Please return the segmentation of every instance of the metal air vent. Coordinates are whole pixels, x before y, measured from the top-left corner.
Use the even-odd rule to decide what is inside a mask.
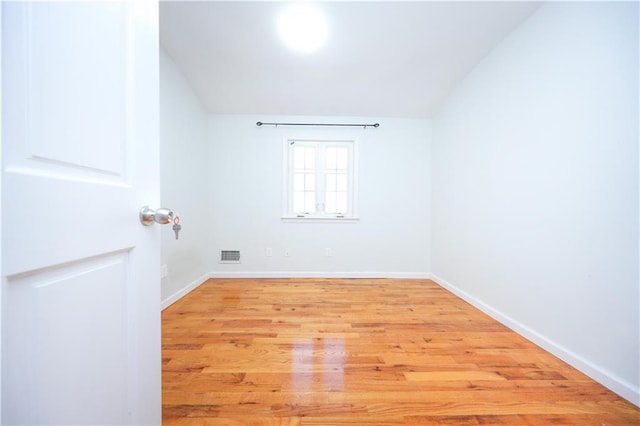
[[[219,263],[240,263],[240,251],[238,250],[221,250],[220,253]]]

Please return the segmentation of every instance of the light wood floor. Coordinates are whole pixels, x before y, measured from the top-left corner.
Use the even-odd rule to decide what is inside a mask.
[[[286,279],[248,280],[210,280],[163,312],[163,422],[167,425],[368,425],[435,424],[467,425],[490,424],[537,425],[640,425],[639,409],[428,280],[346,280]]]

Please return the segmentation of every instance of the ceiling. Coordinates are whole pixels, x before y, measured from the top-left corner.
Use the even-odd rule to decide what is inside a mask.
[[[160,45],[176,63],[209,113],[383,117],[431,117],[436,113],[448,94],[490,50],[540,6],[539,2],[458,2],[340,1],[315,3],[326,13],[330,35],[326,45],[314,53],[302,54],[289,50],[281,40],[277,30],[278,17],[289,3],[278,1],[195,1],[161,1],[160,6]]]

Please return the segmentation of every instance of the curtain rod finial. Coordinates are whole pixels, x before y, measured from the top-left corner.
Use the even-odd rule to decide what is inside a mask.
[[[259,121],[255,124],[258,126],[262,126],[263,124],[263,123]]]

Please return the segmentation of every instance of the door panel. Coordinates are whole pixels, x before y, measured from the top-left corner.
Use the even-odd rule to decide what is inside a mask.
[[[6,424],[160,424],[160,362],[159,227],[142,227],[137,216],[141,205],[159,205],[158,86],[158,23],[156,1],[111,1],[105,2],[2,2],[3,161],[2,184],[3,307],[2,416]]]
[[[128,387],[126,370],[119,367],[127,364],[126,346],[121,343],[129,341],[127,315],[131,308],[128,294],[129,263],[128,252],[98,257],[9,279],[6,297],[12,303],[6,307],[7,332],[9,336],[23,336],[11,339],[5,350],[5,360],[11,367],[5,372],[7,380],[20,388],[7,393],[9,412],[22,412],[21,422],[35,424],[66,424],[70,412],[78,423],[93,424],[96,418],[105,424],[126,424],[126,414]],[[97,387],[100,398],[91,398]],[[31,356],[29,360],[23,359],[27,353]],[[35,404],[38,410],[30,410]]]
[[[127,62],[130,10],[122,3],[106,2],[99,6],[81,3],[66,8],[54,3],[24,7],[26,15],[25,47],[26,111],[30,122],[26,143],[32,159],[48,163],[56,162],[94,172],[124,178],[126,156],[122,153],[127,136],[127,100],[132,101],[131,87],[126,84],[132,70],[132,62]],[[95,75],[101,75],[101,84],[96,84]],[[91,34],[99,34],[98,37],[82,36]]]
[[[3,195],[5,204],[3,233],[5,249],[4,272],[8,276],[97,255],[133,247],[140,225],[136,216],[138,207],[132,189],[122,186],[78,180],[67,180],[17,172],[8,167],[3,179],[6,190]],[[113,206],[126,203],[128,210],[114,211]],[[33,245],[24,243],[25,238],[34,235]]]
[[[11,43],[5,43],[11,62],[6,71],[12,84],[6,87],[16,106],[7,111],[13,121],[22,122],[15,130],[19,136],[7,151],[6,166],[27,173],[51,174],[64,178],[74,177],[116,183],[126,182],[126,166],[130,153],[126,152],[127,142],[132,136],[131,110],[135,99],[134,92],[135,74],[132,47],[125,42],[133,36],[132,8],[118,2],[105,2],[99,5],[80,2],[66,5],[53,3],[26,3],[20,6],[7,5],[5,32],[11,37]],[[98,85],[95,76],[101,76]]]

